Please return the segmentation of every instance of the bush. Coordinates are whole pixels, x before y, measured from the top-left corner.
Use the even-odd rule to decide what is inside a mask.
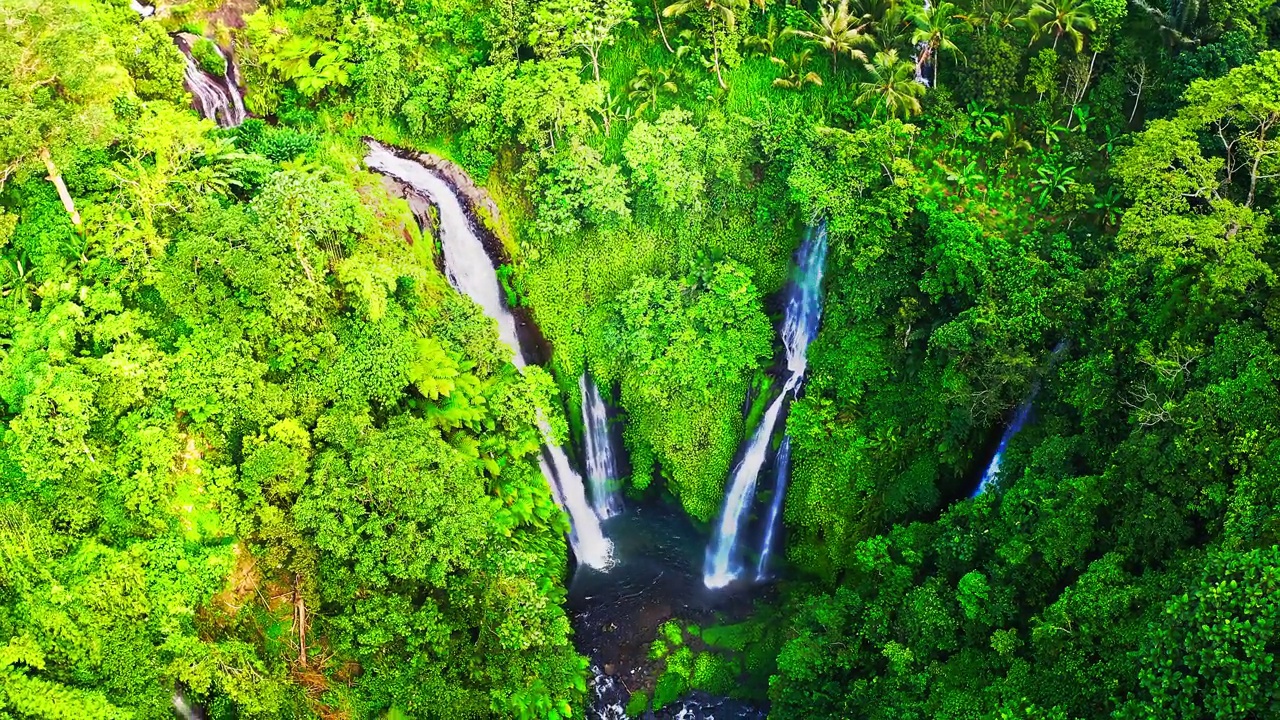
[[[214,43],[209,38],[202,38],[191,45],[191,56],[201,70],[216,77],[225,77],[227,70],[227,62]]]

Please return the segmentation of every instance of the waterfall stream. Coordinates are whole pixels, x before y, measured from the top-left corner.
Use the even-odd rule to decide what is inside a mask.
[[[201,69],[192,53],[192,46],[202,38],[189,33],[179,33],[174,36],[175,43],[186,59],[185,84],[192,96],[196,109],[203,117],[214,120],[220,127],[237,127],[248,117],[240,91],[238,71],[233,58],[229,58],[214,44],[215,51],[226,63],[226,71],[223,77],[217,77]]]
[[[370,140],[365,163],[370,169],[395,178],[417,192],[431,199],[439,210],[440,234],[447,280],[456,290],[472,299],[486,315],[497,323],[500,340],[513,351],[512,361],[519,369],[527,365],[516,330],[516,320],[505,304],[495,268],[455,190],[439,175],[418,162],[398,156],[385,146]],[[550,427],[540,416],[539,423],[544,439],[541,467],[555,499],[570,515],[571,523],[570,541],[579,562],[593,568],[606,569],[612,564],[612,546],[601,528],[601,518],[588,502],[583,479],[573,468],[564,451],[552,441]]]
[[[975,497],[984,492],[988,485],[998,478],[1003,457],[1012,438],[1020,432],[1029,420],[1033,409],[1034,402],[1040,390],[1041,385],[1038,379],[1032,386],[1024,401],[1018,408],[1013,418],[1002,433],[997,447],[977,487],[971,497]],[[1049,357],[1049,368],[1053,366],[1070,344],[1070,340],[1062,339],[1055,347]]]
[[[586,473],[590,487],[592,504],[595,511],[602,520],[615,516],[622,512],[623,507],[619,489],[620,472],[616,447],[609,426],[608,408],[599,389],[588,373],[584,372],[580,378],[579,385],[581,392]]]
[[[1002,458],[1011,439],[1023,428],[1031,414],[1034,399],[1038,391],[1038,384],[1032,388],[1028,397],[1018,408],[1012,420],[1002,433],[997,448],[978,485],[973,494],[973,498],[985,491],[988,484],[998,477]]]
[[[827,251],[827,226],[823,222],[809,230],[796,253],[793,277],[787,292],[782,332],[789,375],[780,393],[770,404],[744,449],[742,458],[735,467],[730,478],[723,508],[707,550],[704,568],[704,584],[712,589],[725,587],[739,578],[743,569],[741,538],[754,498],[758,479],[767,457],[772,437],[788,398],[798,391],[807,367],[806,350],[818,329],[821,313],[821,284]],[[762,549],[762,555],[771,554],[775,535],[771,532],[765,537],[770,546]],[[779,477],[785,476],[786,469],[779,466]],[[774,500],[783,503],[780,490]]]
[[[781,525],[781,513],[788,480],[790,456],[790,437],[784,437],[778,450],[775,462],[776,478],[774,492],[765,521],[764,532],[755,578],[756,582],[765,582],[769,576],[769,566],[776,537]]]
[[[915,82],[925,86],[929,87],[931,83],[925,74],[926,65],[931,61],[936,59],[930,57],[930,46],[928,42],[920,42],[916,44],[916,52],[913,58],[915,65]],[[924,0],[923,4],[923,8],[926,12],[932,9],[930,0]]]

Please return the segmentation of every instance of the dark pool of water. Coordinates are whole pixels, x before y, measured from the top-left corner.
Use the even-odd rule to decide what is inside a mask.
[[[662,624],[671,619],[703,626],[740,621],[751,613],[760,588],[742,587],[711,591],[702,584],[702,566],[708,538],[681,511],[659,504],[629,506],[625,513],[605,522],[604,531],[613,542],[616,564],[605,573],[579,567],[570,583],[568,605],[579,651],[590,657],[597,678],[587,716],[592,720],[619,720],[632,691],[652,688],[662,665],[648,659],[648,650]],[[764,710],[738,701],[695,693],[647,717],[686,720],[717,720],[765,718]]]

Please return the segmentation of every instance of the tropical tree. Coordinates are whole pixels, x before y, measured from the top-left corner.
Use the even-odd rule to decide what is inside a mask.
[[[838,57],[844,53],[856,60],[866,62],[866,55],[857,47],[868,40],[864,32],[870,23],[866,15],[856,16],[850,11],[848,0],[840,0],[838,5],[823,4],[819,18],[807,17],[812,30],[790,30],[791,34],[804,38],[826,50],[832,57],[832,71],[836,70]]]
[[[713,50],[712,65],[721,88],[727,87],[722,76],[720,45],[721,34],[731,34],[736,27],[737,14],[748,10],[748,0],[678,0],[665,8],[661,14],[667,17],[677,17],[696,11],[704,13],[708,18]]]
[[[823,81],[816,72],[806,70],[812,53],[811,48],[793,54],[786,60],[775,56],[770,58],[771,62],[784,69],[784,75],[773,80],[773,86],[787,89],[802,90],[808,85],[822,85]]]
[[[1005,113],[1000,119],[1000,126],[988,136],[988,140],[993,143],[1000,142],[1004,148],[1004,155],[1006,159],[1012,154],[1018,152],[1028,152],[1032,150],[1032,144],[1020,135],[1018,125],[1012,113]]]
[[[939,61],[935,56],[941,51],[946,51],[954,55],[963,55],[952,39],[964,24],[959,18],[956,6],[948,2],[943,2],[933,7],[928,7],[912,15],[911,19],[916,28],[911,39],[915,44],[922,44],[926,47],[917,59],[918,68],[922,69],[929,60],[933,58],[932,86],[936,87]]]
[[[780,27],[776,17],[769,16],[765,32],[748,36],[744,41],[744,45],[754,54],[771,56],[785,37],[786,30]]]
[[[864,65],[871,79],[857,83],[861,92],[857,99],[858,103],[879,101],[891,117],[906,116],[917,114],[922,110],[919,98],[925,91],[924,86],[914,81],[915,67],[913,63],[900,58],[895,50],[877,53],[873,61]],[[878,104],[872,111],[873,119],[878,109]]]
[[[981,0],[970,4],[969,9],[963,12],[959,17],[979,33],[999,32],[1011,29],[1018,25],[1018,20],[1026,16],[1026,5],[1025,0]]]
[[[1087,0],[1036,0],[1032,5],[1026,17],[1027,23],[1035,35],[1050,33],[1054,34],[1054,51],[1063,36],[1068,36],[1074,43],[1076,54],[1082,51],[1084,39],[1084,32],[1095,30],[1097,26],[1093,17],[1091,3]]]
[[[911,43],[911,36],[914,30],[910,16],[896,2],[884,12],[873,24],[871,39],[868,45],[876,52],[881,52],[909,47]]]
[[[648,110],[656,111],[660,100],[663,95],[674,95],[680,92],[673,73],[670,69],[643,67],[628,85],[628,99],[637,103],[635,110],[637,115]]]

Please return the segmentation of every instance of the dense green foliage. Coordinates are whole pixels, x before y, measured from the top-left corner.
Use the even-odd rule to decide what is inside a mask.
[[[574,404],[581,370],[619,389],[635,497],[680,507],[699,523],[715,517],[731,463],[777,347],[769,316],[803,225],[824,218],[831,235],[822,330],[810,350],[806,392],[789,410],[795,473],[786,508],[788,578],[767,612],[733,630],[667,626],[652,651],[666,672],[630,709],[662,704],[692,687],[768,698],[775,718],[1260,718],[1280,715],[1278,545],[1280,541],[1280,261],[1272,215],[1280,190],[1280,51],[1271,2],[1101,0],[779,3],[583,0],[277,0],[240,17],[240,3],[176,4],[143,21],[122,2],[0,0],[0,399],[7,429],[0,444],[0,718],[164,716],[176,682],[217,717],[578,717],[587,678],[563,610],[566,524],[537,471],[538,409]],[[406,208],[357,167],[362,133],[451,156],[490,190],[504,214],[491,222],[513,260],[503,278],[555,348],[548,371],[504,363],[492,324],[447,286]],[[221,131],[186,110],[182,60],[167,32],[205,32],[196,57],[205,66],[233,42],[255,120]],[[995,487],[967,500],[1004,420],[1036,388],[1034,420],[1012,440]],[[61,174],[81,220],[74,220],[47,175]]]

